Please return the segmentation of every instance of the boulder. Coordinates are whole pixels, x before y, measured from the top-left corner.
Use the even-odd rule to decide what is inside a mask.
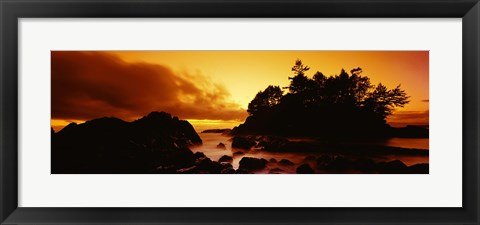
[[[224,168],[224,167],[221,163],[212,161],[208,158],[205,158],[197,163],[196,166],[198,170],[198,173],[217,174],[221,173],[221,172]]]
[[[314,172],[314,171],[310,166],[309,164],[304,164],[300,165],[296,170],[296,173],[299,174],[313,174]]]
[[[286,166],[293,166],[294,164],[294,163],[287,159],[281,159],[278,163],[279,165]]]
[[[240,156],[245,154],[245,153],[241,151],[236,151],[238,152],[234,152],[233,155],[234,156]]]
[[[232,148],[245,149],[247,150],[251,148],[256,145],[256,142],[254,138],[253,137],[245,136],[247,137],[239,136],[235,136],[232,140]]]
[[[251,174],[255,173],[253,171],[239,168],[239,170],[238,168],[235,172],[235,174]]]
[[[216,147],[218,149],[224,149],[225,151],[226,147],[225,144],[220,142]]]
[[[79,124],[72,123],[54,134],[51,141],[52,145],[51,155],[52,163],[52,174],[128,174],[133,173],[137,174],[154,173],[175,173],[179,170],[183,172],[192,167],[199,156],[192,153],[188,148],[194,145],[201,144],[202,141],[189,122],[181,120],[164,112],[154,112],[133,122],[128,122],[112,117],[106,117],[95,119]]]
[[[213,133],[228,134],[230,133],[231,129],[208,129],[201,132],[202,133]]]
[[[220,162],[232,162],[233,160],[234,159],[230,156],[224,155],[217,161]]]
[[[264,150],[269,151],[274,151],[283,147],[289,143],[289,142],[286,138],[274,136],[262,136],[259,140],[257,147],[263,147]]]
[[[326,154],[322,155],[316,160],[317,164],[317,168],[325,168],[330,164],[333,159],[334,158],[329,155],[324,155]]]
[[[395,128],[391,127],[390,129],[392,134],[392,136],[404,138],[428,138],[429,136],[429,129],[424,127],[410,125],[406,125],[408,126],[400,128]]]
[[[407,173],[407,167],[402,161],[398,160],[393,160],[395,161],[383,162],[379,163],[376,165],[376,169],[379,173],[388,174],[400,174]]]
[[[239,165],[240,165],[239,168],[240,170],[249,171],[253,171],[260,170],[265,168],[267,163],[267,160],[263,159],[264,158],[261,159],[249,157],[244,157],[240,160]]]
[[[419,163],[421,164],[416,164],[408,167],[407,169],[407,173],[412,174],[429,174],[429,164],[427,163]]]
[[[353,161],[343,156],[337,156],[333,158],[333,159],[325,168],[329,170],[332,170],[338,172],[343,172],[351,170],[353,170],[354,166]]]
[[[360,158],[354,161],[354,166],[355,170],[359,171],[360,172],[366,173],[370,173],[374,171],[375,169],[375,162],[372,160],[370,159]]]
[[[195,159],[205,158],[206,157],[204,153],[202,152],[196,152],[194,153]]]
[[[224,168],[221,172],[221,174],[235,174],[236,172],[236,170],[231,167],[229,168]]]

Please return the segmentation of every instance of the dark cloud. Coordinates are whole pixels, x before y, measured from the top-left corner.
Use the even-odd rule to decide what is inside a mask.
[[[210,82],[205,76],[182,75],[177,74],[167,67],[161,65],[145,63],[126,63],[119,58],[107,53],[97,52],[55,51],[51,53],[52,115],[53,119],[87,120],[105,116],[113,116],[128,120],[134,119],[147,114],[152,111],[165,111],[185,119],[214,119],[223,120],[244,119],[247,114],[240,106],[230,100],[230,94],[224,86]]]

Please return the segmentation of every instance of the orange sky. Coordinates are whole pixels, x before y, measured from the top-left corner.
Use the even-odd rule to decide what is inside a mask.
[[[342,68],[349,70],[358,67],[363,69],[363,76],[368,76],[373,84],[381,82],[389,88],[393,88],[399,84],[411,98],[411,102],[403,108],[399,108],[389,119],[389,123],[396,126],[402,126],[408,124],[428,124],[429,74],[429,64],[428,51],[122,51],[100,52],[56,52],[52,53],[52,126],[57,130],[71,121],[80,122],[102,116],[115,116],[127,120],[133,120],[155,110],[169,112],[189,121],[200,131],[204,129],[231,127],[241,123],[247,115],[245,109],[258,91],[263,90],[269,85],[289,86],[288,76],[292,76],[291,68],[297,58],[312,69],[305,74],[310,77],[318,70],[328,76],[338,74]]]

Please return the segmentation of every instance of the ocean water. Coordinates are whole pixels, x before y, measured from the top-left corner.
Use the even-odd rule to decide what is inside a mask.
[[[322,153],[306,153],[300,152],[296,153],[290,152],[267,152],[256,149],[246,150],[231,148],[231,137],[216,133],[199,133],[200,136],[203,141],[202,145],[192,147],[192,152],[202,152],[213,161],[217,161],[224,155],[233,157],[232,167],[236,169],[239,167],[239,161],[244,157],[263,158],[267,160],[274,159],[279,162],[282,159],[287,159],[291,161],[296,165],[292,166],[280,166],[276,163],[268,163],[266,169],[258,172],[259,173],[267,173],[270,169],[279,168],[289,173],[294,173],[297,166],[308,162],[304,160],[308,156],[318,157]],[[428,152],[428,139],[393,138],[383,141],[367,142],[363,142],[360,144],[371,144],[395,147],[410,148],[424,149]],[[419,163],[429,163],[428,156],[416,156],[394,155],[386,155],[373,158],[374,161],[383,161],[400,160],[409,166]],[[216,147],[220,143],[224,143],[227,149],[220,149]],[[291,141],[308,141],[308,139],[299,139]],[[235,152],[241,152],[241,155],[234,155]]]

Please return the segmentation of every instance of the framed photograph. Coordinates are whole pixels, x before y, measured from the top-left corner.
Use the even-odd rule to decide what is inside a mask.
[[[279,1],[169,1],[165,0],[123,1],[55,0],[13,1],[3,0],[1,4],[1,55],[0,224],[146,224],[371,224],[479,224],[479,119],[479,44],[480,6],[477,0],[454,1],[434,0],[394,1],[389,0],[369,1]]]

